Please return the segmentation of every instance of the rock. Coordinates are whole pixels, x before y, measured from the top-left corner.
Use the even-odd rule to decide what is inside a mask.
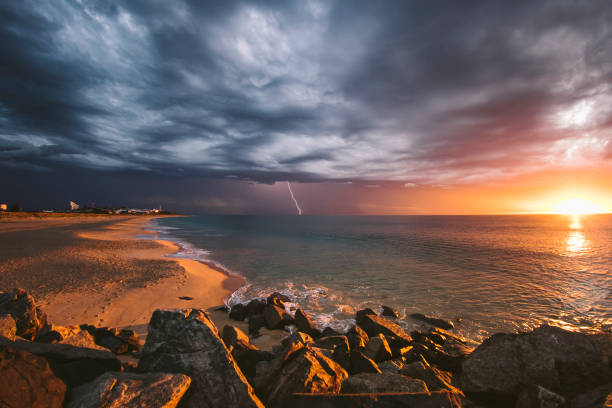
[[[398,312],[394,309],[383,305],[382,307],[382,311],[381,316],[385,316],[394,318],[398,318],[399,316]]]
[[[294,353],[291,359],[285,361],[274,380],[270,382],[265,393],[267,406],[271,408],[290,406],[294,393],[336,393],[340,391],[343,381],[348,378],[347,372],[338,364],[317,351],[305,346],[304,348]]]
[[[397,347],[401,346],[409,346],[412,341],[412,339],[399,325],[379,316],[367,314],[362,317],[359,325],[370,337],[382,334],[393,339],[394,343]]]
[[[318,338],[316,341],[317,346],[324,348],[327,348],[332,350],[336,348],[336,346],[341,345],[345,348],[349,350],[349,346],[347,337],[343,335],[337,335],[333,336],[327,336]]]
[[[391,373],[362,373],[350,376],[342,385],[341,393],[379,393],[402,392],[423,392],[425,393],[429,391],[426,385],[422,380],[409,378],[402,375]]]
[[[321,336],[324,337],[334,336],[343,335],[340,332],[330,327],[325,327],[323,331],[321,332]]]
[[[430,317],[424,315],[419,313],[409,314],[411,318],[422,321],[429,324],[446,330],[454,329],[454,324],[450,321],[442,319]]]
[[[360,323],[364,317],[368,315],[372,315],[376,316],[377,315],[375,311],[373,309],[369,308],[365,308],[360,310],[356,312],[356,316],[355,318],[357,325],[360,325]]]
[[[12,291],[6,292],[0,292],[0,314],[10,314],[15,321],[16,327],[16,335],[23,338],[30,340],[34,339],[38,333],[47,325],[47,315],[37,307],[32,296],[28,295],[26,291],[22,289],[13,289]]]
[[[350,371],[351,375],[362,373],[379,373],[381,372],[376,363],[372,360],[365,356],[364,354],[357,350],[350,350],[350,365],[351,369]]]
[[[249,380],[256,376],[256,367],[259,362],[264,361],[271,361],[275,357],[274,353],[268,351],[264,351],[256,349],[244,349],[242,350],[236,349],[231,353],[243,373],[244,373]]]
[[[278,307],[284,308],[284,304],[285,302],[289,302],[291,301],[289,297],[278,292],[275,292],[268,296],[267,301],[268,304],[271,305],[280,306]]]
[[[569,408],[603,408],[612,406],[612,382],[598,387],[575,397],[570,401]]]
[[[253,299],[247,304],[246,309],[246,314],[249,318],[252,316],[262,314],[264,309],[267,303],[263,300],[257,299]]]
[[[320,347],[323,349],[331,350],[331,358],[336,362],[342,366],[346,371],[350,371],[350,349],[347,337],[339,335],[340,336],[332,336],[320,337],[316,342],[316,346]]]
[[[0,316],[0,337],[6,338],[10,340],[15,340],[17,330],[15,321],[11,315],[5,314]]]
[[[175,408],[189,387],[191,382],[188,376],[181,374],[151,373],[144,374],[113,372],[108,372],[95,379],[94,381],[78,387],[70,392],[70,401],[65,408],[94,408],[103,407],[107,408],[144,407]]]
[[[258,337],[260,335],[259,330],[263,327],[265,326],[265,318],[260,314],[248,317],[248,331],[250,335],[254,337]]]
[[[293,320],[290,314],[286,312],[284,308],[271,304],[265,306],[263,317],[264,316],[265,321],[267,329],[282,329],[286,325],[291,324]]]
[[[560,328],[544,325],[528,333],[510,334],[497,334],[487,339],[462,361],[461,387],[467,393],[484,398],[514,399],[525,385],[538,385],[566,397],[572,397],[606,383],[612,382],[612,373],[607,356],[600,351],[599,345],[594,344],[586,334],[566,331]]]
[[[66,385],[51,370],[48,362],[45,358],[20,350],[9,347],[0,347],[0,406],[15,408],[49,408],[62,407],[66,390]]]
[[[107,336],[99,339],[96,343],[101,346],[109,350],[118,355],[127,353],[129,349],[129,345],[117,337],[113,336]]]
[[[106,349],[96,344],[95,344],[93,336],[87,331],[82,330],[70,336],[64,338],[59,342],[62,344],[68,344],[76,347],[80,347],[100,350],[104,350]]]
[[[437,391],[428,393],[400,393],[336,394],[313,394],[295,395],[291,405],[292,408],[400,408],[461,408],[461,399],[447,391]]]
[[[440,390],[448,390],[459,394],[462,392],[452,385],[452,374],[448,372],[442,371],[430,366],[425,360],[423,360],[407,364],[398,371],[399,374],[412,378],[423,380],[426,384],[429,390],[435,391]]]
[[[53,344],[30,342],[21,340],[11,341],[6,339],[0,338],[0,346],[7,346],[12,348],[29,352],[47,359],[54,374],[60,378],[69,388],[84,384],[92,380],[107,371],[117,371],[121,369],[121,363],[111,352],[88,348],[76,347],[68,344],[52,343]]]
[[[394,360],[389,360],[382,362],[378,364],[378,368],[383,372],[396,373],[405,366],[405,365],[402,359],[398,359]]]
[[[369,337],[363,329],[357,325],[355,325],[348,331],[346,335],[348,339],[351,348],[361,348],[365,347],[369,339]]]
[[[257,394],[261,396],[266,394],[268,386],[280,371],[284,364],[291,359],[300,350],[306,348],[305,344],[299,341],[288,341],[285,346],[281,346],[281,349],[274,358],[268,362],[258,362],[256,365],[256,375],[253,381],[253,385],[257,391]]]
[[[59,326],[51,324],[46,326],[45,328],[38,332],[34,340],[34,341],[38,342],[49,343],[59,342],[68,337],[72,336],[78,332],[82,331],[79,326]]]
[[[229,318],[233,320],[239,321],[243,321],[247,316],[247,312],[246,307],[242,304],[237,304],[233,306],[232,306],[229,313]]]
[[[313,337],[319,337],[322,333],[317,328],[308,315],[300,309],[297,309],[294,316],[294,322],[297,328],[301,331],[308,334]]]
[[[292,345],[297,344],[305,345],[313,343],[315,341],[308,334],[304,333],[298,331],[284,338],[281,342],[282,346],[287,347],[292,347]]]
[[[138,334],[134,330],[126,329],[121,329],[116,337],[128,344],[128,351],[140,351],[141,343]]]
[[[251,343],[248,336],[244,332],[238,328],[234,326],[225,325],[223,329],[222,336],[224,342],[229,351],[231,352],[236,349],[241,351],[249,349],[254,350],[258,350],[258,348]]]
[[[540,386],[529,386],[522,390],[517,399],[515,408],[562,408],[566,406],[566,401],[563,397]]]
[[[380,334],[376,336],[370,337],[363,354],[377,363],[382,362],[388,360],[392,358],[392,354],[384,335]]]
[[[159,371],[185,374],[191,377],[192,383],[187,400],[183,403],[185,407],[218,406],[263,407],[261,403],[221,339],[218,330],[205,312],[195,309],[184,310],[155,310],[149,324],[146,342],[142,350],[138,368],[140,372],[154,372]]]

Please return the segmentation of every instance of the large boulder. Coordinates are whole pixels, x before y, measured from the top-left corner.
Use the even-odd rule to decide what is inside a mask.
[[[336,393],[340,391],[343,381],[348,378],[348,374],[341,366],[318,351],[308,346],[304,346],[300,351],[294,352],[291,358],[285,361],[265,390],[266,405],[271,408],[290,406],[294,393]]]
[[[600,350],[600,346],[591,341],[590,336],[586,334],[566,331],[560,328],[548,326],[542,326],[530,332],[515,334],[497,334],[487,339],[462,362],[461,384],[464,391],[477,397],[514,400],[523,387],[538,385],[566,397],[572,397],[603,384],[612,382],[612,371],[608,357]]]
[[[195,309],[185,310],[155,310],[149,323],[147,339],[142,351],[138,368],[139,372],[159,372],[182,373],[191,377],[192,383],[185,407],[209,407],[226,406],[263,407],[232,356],[220,337],[216,327],[205,312]]]
[[[359,325],[363,318],[367,315],[372,315],[376,316],[377,315],[375,311],[373,309],[369,308],[365,308],[356,312],[355,319],[357,324]]]
[[[413,379],[399,374],[384,372],[386,373],[361,373],[350,377],[342,383],[341,393],[380,393],[403,392],[427,392],[429,391],[424,381],[417,379]]]
[[[346,333],[347,339],[348,337],[349,344],[351,348],[361,348],[365,347],[368,341],[369,337],[365,331],[359,326],[355,325]]]
[[[66,385],[52,372],[46,359],[22,350],[17,350],[10,347],[0,347],[0,406],[14,408],[61,408],[65,397]]]
[[[231,353],[235,350],[243,351],[249,349],[253,350],[257,350],[258,348],[250,342],[249,337],[243,331],[238,328],[234,326],[226,325],[223,329],[222,336],[224,343]]]
[[[351,375],[355,374],[364,373],[379,373],[381,372],[376,363],[358,350],[350,350],[350,371]]]
[[[246,309],[246,314],[249,318],[254,315],[262,314],[266,304],[267,303],[263,300],[257,299],[253,299],[247,304]]]
[[[269,329],[282,329],[285,325],[289,325],[294,321],[290,314],[286,312],[284,308],[273,304],[267,304],[264,310],[263,316],[264,316],[266,327]]]
[[[78,387],[70,392],[70,401],[66,406],[66,408],[166,408],[175,408],[189,387],[191,382],[188,376],[181,374],[151,373],[144,374],[113,372],[109,372],[102,375],[91,382]]]
[[[386,337],[392,339],[398,346],[402,345],[407,346],[412,342],[412,338],[397,324],[377,315],[364,314],[358,323],[358,325],[371,337],[379,335],[377,334],[382,334]]]
[[[23,338],[30,340],[34,339],[39,332],[47,325],[47,315],[37,307],[32,296],[28,295],[25,290],[17,288],[7,292],[0,292],[0,314],[8,314],[12,316],[16,324],[16,335]]]
[[[384,335],[380,334],[379,335],[370,337],[366,346],[363,351],[364,355],[378,363],[388,360],[392,358],[392,353],[388,343]]]
[[[569,406],[572,408],[597,408],[612,407],[612,383],[605,384],[573,398],[570,402]]]
[[[284,308],[284,303],[292,301],[289,297],[278,292],[275,292],[270,295],[269,295],[267,299],[267,303],[271,305],[275,305]]]
[[[428,393],[375,393],[343,394],[297,394],[292,402],[291,408],[400,408],[461,408],[461,401],[459,397],[447,391],[437,391]]]
[[[96,344],[92,335],[86,331],[82,330],[64,338],[59,342],[62,344],[68,344],[77,347],[89,348],[93,349],[102,350],[106,350],[105,348],[100,346]]]
[[[381,316],[385,316],[394,318],[398,318],[399,316],[398,312],[393,308],[383,305],[382,308]]]
[[[131,351],[139,351],[140,347],[140,340],[137,334],[133,330],[127,329],[120,329],[109,327],[96,327],[89,325],[80,325],[81,329],[88,331],[94,338],[95,343],[111,351],[116,354],[124,354]]]
[[[245,375],[250,378],[255,376],[257,362],[270,360],[275,356],[270,352],[259,350],[256,346],[251,343],[247,335],[237,327],[226,325],[223,330],[223,340],[226,346],[231,353],[240,368]]]
[[[259,330],[263,327],[265,327],[265,319],[263,315],[264,314],[255,314],[257,315],[253,315],[248,318],[248,330],[249,334],[253,337],[259,337],[260,335]]]
[[[429,390],[435,391],[440,390],[448,390],[461,395],[461,391],[452,385],[452,374],[430,366],[425,360],[423,360],[404,365],[404,366],[399,369],[399,374],[412,378],[423,380],[426,384]]]
[[[565,398],[540,386],[527,386],[519,394],[514,408],[565,408],[567,402]]]
[[[237,304],[233,306],[232,306],[229,313],[229,318],[233,320],[239,321],[243,321],[247,316],[247,308],[242,304]]]
[[[6,346],[16,349],[25,351],[43,357],[48,360],[52,371],[69,387],[75,387],[91,381],[100,375],[108,371],[117,371],[121,370],[121,363],[112,352],[88,348],[78,347],[69,344],[53,343],[39,343],[20,340],[10,341],[6,339],[0,338],[0,346]]]
[[[0,315],[0,337],[6,338],[10,340],[15,340],[17,330],[15,321],[11,315],[6,314],[4,315]]]
[[[321,333],[309,316],[303,311],[301,309],[297,309],[294,316],[294,322],[297,328],[301,331],[308,334],[313,337],[317,337],[321,335]]]
[[[440,328],[446,330],[454,329],[454,325],[451,321],[443,319],[430,317],[419,313],[410,314],[410,317],[416,320],[418,320]]]

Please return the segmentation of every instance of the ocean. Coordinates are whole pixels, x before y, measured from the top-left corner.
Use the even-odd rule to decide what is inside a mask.
[[[213,263],[231,273],[243,275],[248,283],[227,299],[230,305],[277,291],[287,294],[294,299],[297,306],[309,312],[320,326],[345,329],[352,325],[355,311],[365,307],[380,308],[381,304],[393,307],[400,312],[399,323],[409,330],[417,326],[408,314],[419,313],[452,320],[458,333],[477,343],[494,333],[524,331],[546,323],[571,329],[602,328],[609,330],[612,325],[612,215],[509,215],[505,216],[200,216],[155,219],[153,226],[161,238],[180,243],[181,251],[173,256],[190,258]]]

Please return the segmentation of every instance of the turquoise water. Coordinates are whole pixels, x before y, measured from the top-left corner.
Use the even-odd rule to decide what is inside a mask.
[[[244,276],[249,283],[227,299],[230,304],[277,291],[292,295],[300,306],[315,316],[319,324],[340,328],[350,325],[355,311],[366,306],[377,307],[383,304],[397,308],[401,315],[400,323],[411,330],[416,324],[405,316],[415,312],[455,320],[457,331],[477,342],[495,332],[524,330],[546,323],[573,328],[608,327],[612,324],[612,215],[595,215],[576,217],[553,215],[506,216],[200,216],[158,219],[155,226],[162,238],[179,242],[183,248],[178,256],[213,262],[232,272]]]

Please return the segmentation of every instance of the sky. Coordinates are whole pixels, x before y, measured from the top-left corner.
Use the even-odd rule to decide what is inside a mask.
[[[157,206],[193,213],[296,214],[287,181],[305,214],[451,214],[548,212],[559,202],[576,196],[612,212],[612,2],[607,0],[577,1],[315,1],[158,1],[26,0],[0,3],[0,202],[18,202],[25,208],[65,208],[69,200],[100,205]]]

